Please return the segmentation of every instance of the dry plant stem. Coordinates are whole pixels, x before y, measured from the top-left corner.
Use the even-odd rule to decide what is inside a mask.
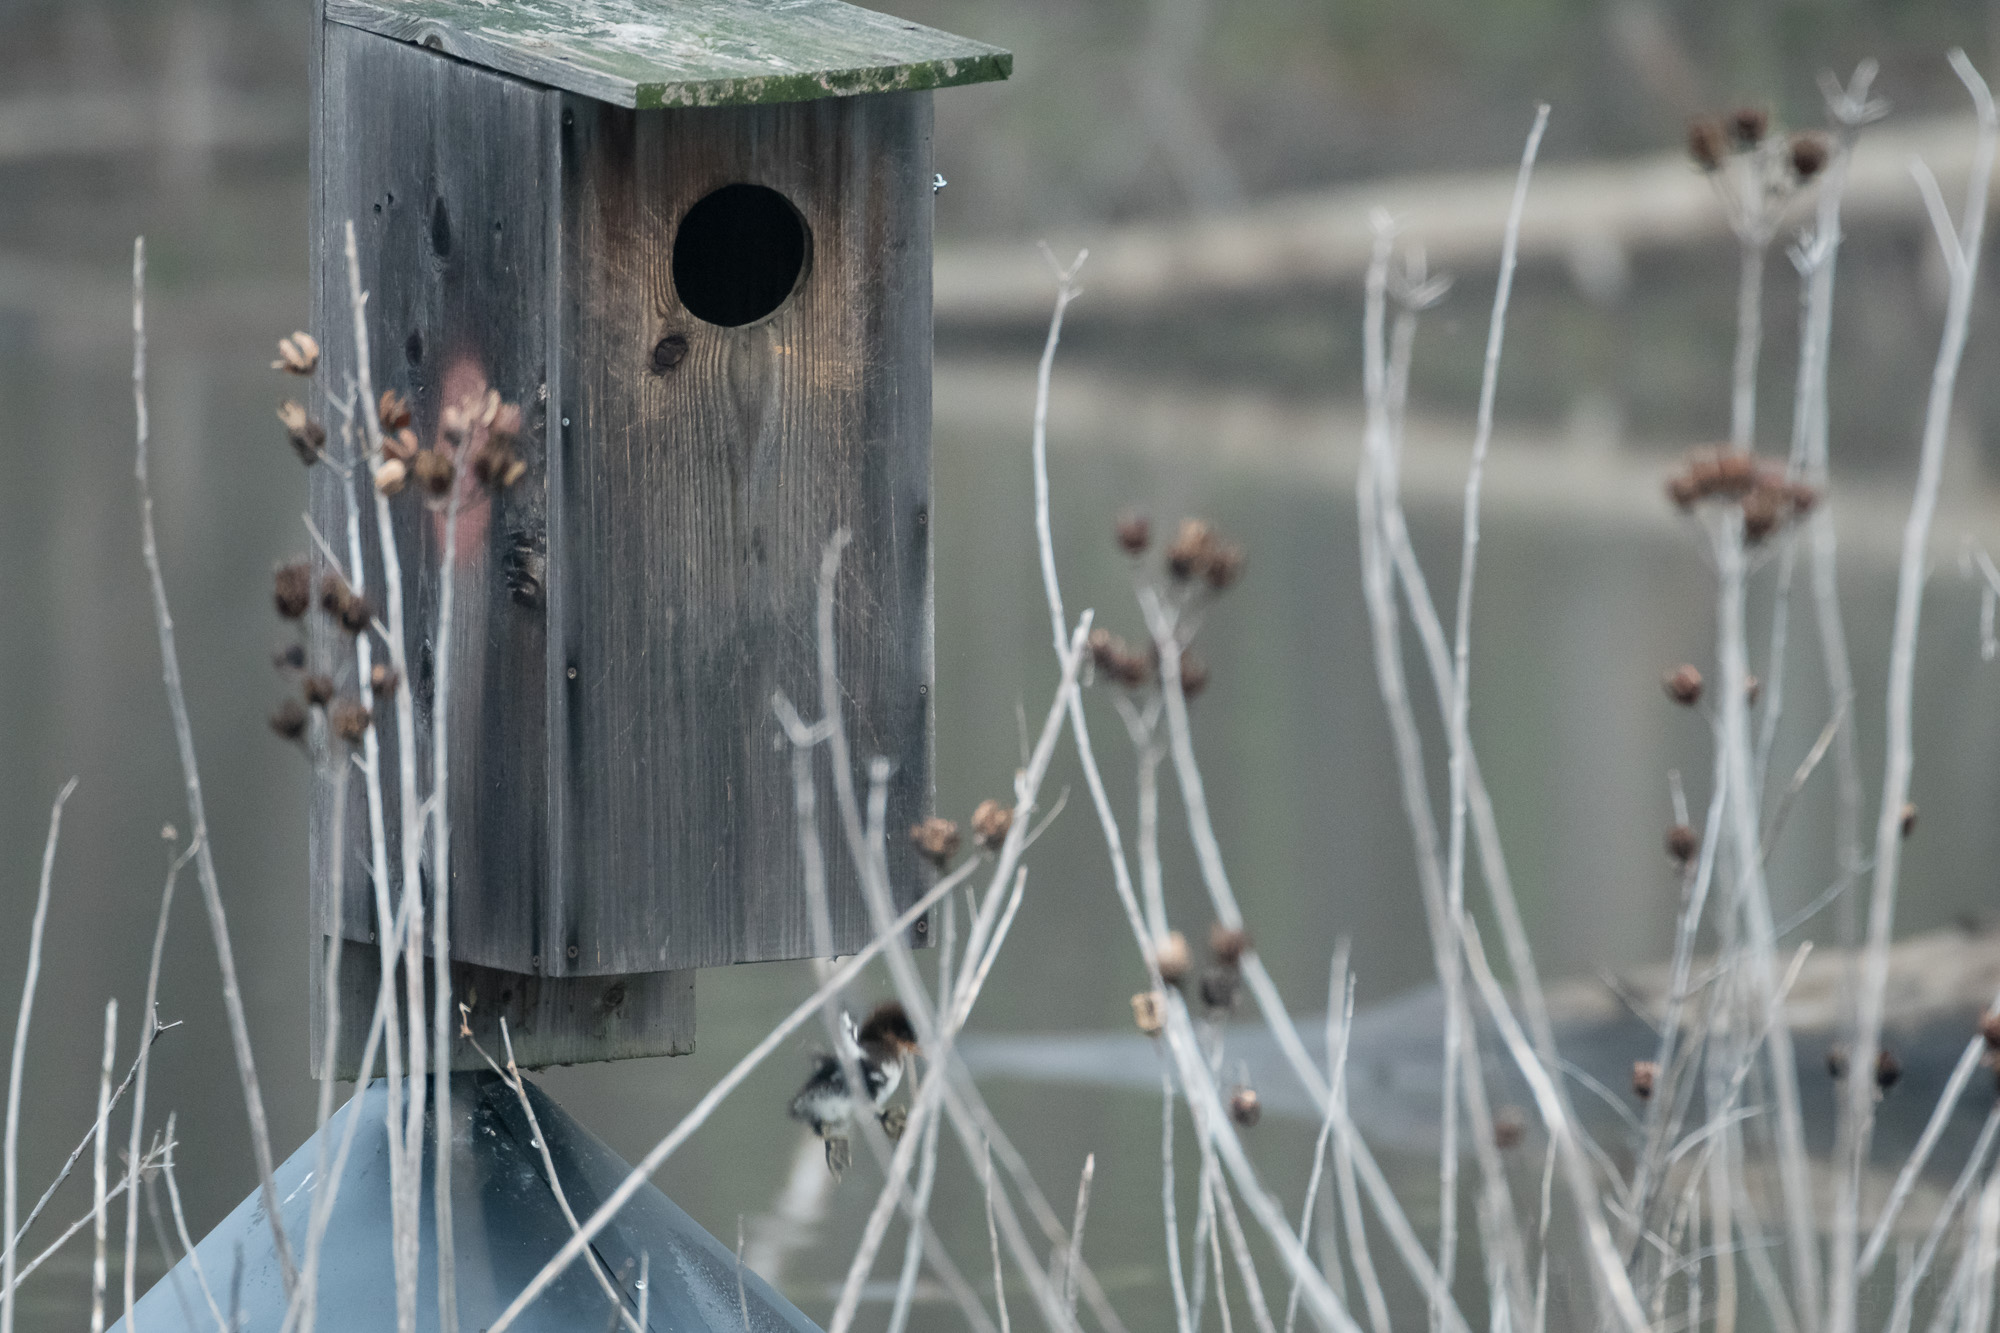
[[[487,1333],[503,1333],[540,1294],[575,1261],[631,1197],[745,1079],[796,1030],[817,1013],[825,996],[836,994],[921,915],[956,887],[949,879],[932,888],[894,921],[894,931],[882,934],[833,969],[819,988],[782,1020],[718,1082],[714,1084],[680,1123],[651,1149],[625,1178],[487,1329]]]
[[[157,997],[170,912],[178,876],[193,854],[191,848],[173,859],[166,875],[149,964],[144,1012],[144,1027],[133,1071],[136,1076],[127,1150],[125,1240],[122,1286],[124,1320],[128,1331],[135,1330],[136,1277],[138,1229],[138,1181],[151,1046],[161,1029],[158,1017]],[[113,1093],[114,1105],[119,1094]]]
[[[1504,235],[1501,265],[1489,326],[1472,456],[1465,487],[1462,545],[1454,634],[1453,694],[1448,720],[1450,816],[1446,885],[1447,929],[1455,938],[1463,920],[1465,883],[1471,614],[1477,566],[1481,491],[1493,426],[1495,400],[1508,303],[1516,267],[1520,223],[1537,154],[1550,111],[1543,103],[1537,111],[1521,160]],[[1453,1280],[1456,1258],[1458,1135],[1458,1099],[1448,1093],[1456,1084],[1463,1055],[1465,1009],[1458,996],[1462,982],[1459,947],[1449,939],[1442,982],[1445,998],[1444,1086],[1440,1181],[1441,1206],[1440,1271],[1447,1288]]]
[[[1996,133],[2000,126],[1989,90],[1962,51],[1954,51],[1950,62],[1970,94],[1978,114],[1979,134],[1961,223],[1955,235],[1941,222],[1939,239],[1951,278],[1944,328],[1931,382],[1915,495],[1904,533],[1886,700],[1886,760],[1876,832],[1874,867],[1851,1067],[1870,1070],[1879,1050],[1901,848],[1901,821],[1913,767],[1912,706],[1916,647],[1929,536],[1940,486],[1956,380],[1963,355],[1982,246]],[[1858,1077],[1847,1080],[1843,1132],[1839,1148],[1839,1200],[1835,1208],[1830,1285],[1832,1297],[1829,1333],[1851,1333],[1855,1325],[1855,1264],[1861,1180],[1870,1145],[1874,1109],[1871,1081]]]
[[[423,916],[420,904],[411,906],[399,941],[403,954],[409,1092],[402,1131],[402,1169],[392,1187],[392,1224],[399,1333],[415,1333],[418,1227],[425,1073],[422,961]],[[388,654],[397,678],[394,702],[397,728],[401,870],[400,889],[407,903],[418,903],[423,825],[417,797],[414,710],[405,655],[405,623],[400,560],[387,496],[372,488],[383,572]],[[380,427],[375,415],[369,340],[354,229],[351,220],[346,225],[346,251],[356,359],[355,374],[359,408],[372,456],[380,450]]]
[[[1714,543],[1718,572],[1718,646],[1721,710],[1720,738],[1728,766],[1728,796],[1724,810],[1735,856],[1737,903],[1747,935],[1742,959],[1754,1001],[1766,1026],[1776,1116],[1774,1130],[1791,1268],[1792,1296],[1801,1323],[1810,1330],[1820,1327],[1821,1300],[1817,1237],[1790,1029],[1779,1014],[1774,965],[1775,929],[1764,875],[1758,801],[1754,784],[1747,697],[1748,668],[1745,647],[1745,590],[1747,567],[1741,513],[1731,510],[1720,522]],[[1866,1085],[1871,1081],[1858,1077],[1849,1082]]]
[[[1731,446],[1742,452],[1754,448],[1757,368],[1761,349],[1761,298],[1765,255],[1769,240],[1767,225],[1760,218],[1739,229],[1739,282],[1736,343],[1733,366],[1731,409]]]
[[[1983,1038],[1975,1037],[1968,1042],[1937,1100],[1922,1134],[1901,1169],[1858,1261],[1856,1281],[1864,1281],[1872,1273],[1884,1250],[1895,1221],[1950,1119],[1973,1075],[1983,1064],[1985,1045]]]
[[[87,1227],[93,1224],[100,1210],[94,1206],[91,1210],[87,1211],[74,1220],[63,1232],[31,1261],[22,1266],[15,1280],[16,1287]],[[123,1178],[108,1187],[105,1197],[106,1203],[120,1196],[125,1190],[125,1182]]]
[[[117,1001],[115,996],[106,1003],[103,1047],[93,1160],[93,1225],[95,1246],[92,1267],[91,1333],[102,1333],[105,1325],[105,1298],[108,1282],[108,1220],[107,1197],[109,1125],[111,1106],[112,1074],[115,1060]]]
[[[53,802],[42,861],[35,909],[30,927],[29,950],[11,1060],[4,1142],[4,1235],[8,1241],[0,1269],[0,1333],[12,1333],[17,1276],[18,1226],[18,1143],[27,1040],[37,988],[55,856],[59,841],[62,810],[79,781],[73,777],[63,786]]]
[[[913,1225],[907,1229],[903,1264],[891,1310],[887,1333],[904,1333],[914,1296],[914,1289],[925,1246],[925,1228]],[[952,991],[953,960],[956,943],[956,899],[948,897],[942,904],[938,965],[938,1004],[941,1011],[949,1002]],[[913,1201],[915,1212],[927,1216],[935,1180],[939,1120],[933,1116],[924,1127],[924,1141],[920,1151],[919,1175]]]
[[[1011,1333],[1011,1323],[1006,1299],[999,1236],[994,1205],[995,1192],[991,1158],[990,1153],[984,1156],[981,1177],[984,1191],[995,1295],[1001,1333]]]
[[[289,1293],[296,1283],[296,1270],[289,1241],[280,1219],[268,1122],[256,1069],[227,922],[208,839],[203,796],[190,721],[181,680],[174,630],[157,548],[149,473],[149,423],[146,394],[146,341],[144,317],[145,250],[142,238],[135,240],[133,264],[133,389],[135,412],[135,475],[140,498],[142,550],[148,574],[163,664],[163,677],[185,786],[197,872],[214,941],[235,1060],[244,1099],[256,1169],[285,1290]],[[0,1333],[11,1333],[10,1318],[0,1313]]]
[[[160,1033],[160,964],[166,955],[166,922],[174,906],[174,885],[194,852],[193,848],[175,857],[166,870],[166,887],[160,890],[160,919],[152,931],[152,959],[146,968],[146,1029],[138,1042],[138,1058],[131,1067],[136,1079],[132,1093],[132,1132],[126,1141],[126,1250],[124,1254],[124,1321],[129,1332],[137,1327],[131,1312],[138,1299],[138,1168],[142,1130],[146,1129],[146,1076],[152,1060],[152,1044]],[[112,1093],[112,1103],[118,1102],[118,1093]]]
[[[1259,1333],[1277,1333],[1263,1291],[1263,1286],[1256,1272],[1245,1235],[1226,1186],[1218,1180],[1216,1190],[1218,1211],[1230,1243],[1232,1257],[1243,1280],[1247,1299]]]
[[[1042,557],[1042,571],[1057,653],[1061,653],[1068,629],[1054,562],[1049,496],[1049,475],[1047,465],[1047,427],[1052,369],[1068,305],[1081,293],[1074,281],[1088,255],[1085,249],[1065,269],[1049,257],[1059,287],[1038,369],[1032,449],[1034,464],[1037,538]]]
[[[237,1333],[225,1318],[211,1286],[188,1229],[173,1167],[175,1115],[169,1114],[162,1151],[161,1173],[167,1185],[170,1205],[179,1241],[202,1294],[220,1333]]]
[[[1353,1265],[1373,1333],[1389,1333],[1391,1327],[1387,1304],[1369,1245],[1355,1177],[1354,1133],[1340,1131],[1340,1122],[1346,1111],[1346,1051],[1351,1033],[1351,999],[1345,1007],[1329,1053],[1329,1068],[1334,1071],[1329,1105],[1335,1124],[1334,1155],[1335,1179],[1339,1188],[1342,1228],[1347,1238],[1349,1262]]]
[[[1175,1304],[1176,1326],[1180,1333],[1192,1333],[1189,1298],[1183,1266],[1177,1217],[1173,1142],[1175,1103],[1171,1064],[1161,1060],[1162,1102],[1162,1207],[1170,1288]]]
[[[1346,1047],[1344,1035],[1351,1023],[1352,991],[1351,978],[1345,982],[1347,941],[1344,937],[1337,948],[1334,966],[1334,984],[1330,989],[1329,1021],[1334,1027],[1333,1039],[1329,1043],[1329,1077],[1337,1088],[1344,1080]],[[1331,1097],[1315,1145],[1305,1196],[1300,1212],[1299,1235],[1302,1244],[1307,1243],[1322,1183],[1333,1132],[1332,1101]],[[1292,1333],[1297,1317],[1300,1295],[1298,1282],[1294,1278],[1288,1298],[1285,1325],[1286,1333]],[[1343,990],[1346,994],[1337,1007],[1334,1002]]]
[[[1095,1159],[1093,1154],[1088,1154],[1080,1176],[1078,1193],[1070,1231],[1070,1246],[1064,1265],[1063,1297],[1066,1310],[1073,1321],[1075,1316],[1078,1286],[1074,1277],[1081,1265],[1082,1238],[1088,1211]]]
[[[1507,1047],[1529,1085],[1564,1170],[1592,1262],[1602,1323],[1614,1320],[1634,1333],[1643,1333],[1649,1327],[1601,1213],[1594,1174],[1579,1145],[1576,1130],[1553,1082],[1515,1019],[1486,961],[1476,927],[1468,920],[1464,930],[1464,953],[1474,982]]]
[[[454,1120],[451,1108],[451,1056],[450,901],[449,746],[448,742],[449,696],[458,530],[463,490],[470,471],[461,458],[448,499],[436,638],[432,749],[433,770],[430,796],[433,874],[432,933],[434,1140],[433,1194],[439,1323],[440,1333],[459,1333],[451,1181],[451,1144]]]
[[[1938,1249],[1967,1193],[1983,1168],[1993,1143],[1996,1129],[2000,1129],[2000,1107],[1996,1107],[1987,1117],[1965,1164],[1928,1232],[1915,1262],[1898,1275],[1890,1328],[1907,1328],[1916,1290],[1932,1266]]]

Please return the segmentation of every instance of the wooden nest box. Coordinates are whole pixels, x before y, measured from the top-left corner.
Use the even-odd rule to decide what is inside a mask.
[[[355,372],[344,228],[355,227],[375,388],[407,393],[421,440],[436,440],[443,409],[489,387],[522,408],[524,477],[461,508],[449,701],[450,929],[454,987],[484,1037],[506,1016],[524,1066],[691,1050],[693,968],[813,955],[788,747],[770,705],[778,689],[817,715],[816,582],[825,543],[842,527],[854,534],[840,569],[836,634],[847,724],[857,758],[888,756],[888,871],[901,905],[922,893],[928,871],[899,832],[927,813],[932,794],[931,283],[933,192],[931,89],[1006,77],[1007,52],[829,0],[325,0],[314,63],[314,327],[327,351],[319,382],[339,393]],[[358,779],[346,805],[340,1073],[352,1077],[380,976]],[[436,512],[398,502],[419,763],[428,772],[442,524]],[[873,936],[860,889],[827,819],[834,952],[853,952]],[[314,920],[331,922],[332,798],[322,790],[313,819]],[[315,520],[338,546],[348,512],[338,471],[313,469]],[[371,505],[362,504],[369,590],[382,588]],[[385,779],[394,787],[395,727],[379,726]]]

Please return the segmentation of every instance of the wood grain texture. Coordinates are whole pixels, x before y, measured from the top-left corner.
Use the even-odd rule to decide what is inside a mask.
[[[887,859],[899,903],[918,897],[926,873],[903,833],[931,802],[930,415],[931,107],[921,92],[747,108],[633,112],[570,96],[563,106],[561,424],[550,471],[552,632],[565,665],[551,709],[558,893],[546,930],[578,946],[587,970],[675,968],[811,955],[788,755],[769,703],[778,688],[816,717],[815,587],[822,547],[840,527],[855,534],[839,578],[838,661],[857,766],[876,754],[890,758]],[[685,312],[673,287],[670,258],[675,222],[711,190],[741,181],[777,189],[802,213],[811,234],[808,269],[789,301],[764,320],[734,329],[708,325]],[[830,801],[823,805],[837,952],[851,952],[872,936]],[[666,337],[686,339],[686,357],[672,370],[655,370],[651,352]]]
[[[504,1016],[519,1067],[526,1069],[581,1063],[690,1054],[695,1048],[695,972],[685,971],[627,976],[552,977],[520,974],[455,962],[451,970],[454,999],[472,1007],[467,1020],[475,1042],[504,1067],[500,1022]],[[343,1015],[361,1014],[360,1025],[343,1024],[335,1068],[335,1078],[352,1082],[360,1075],[359,1060],[381,975],[379,952],[371,945],[345,940],[340,980]],[[451,1058],[453,1071],[487,1070],[488,1066],[471,1042],[455,1034]],[[426,967],[426,1012],[431,991]],[[384,1073],[379,1056],[373,1075]],[[403,994],[400,969],[395,989]]]
[[[1007,78],[1013,57],[1002,49],[833,0],[576,0],[326,0],[328,16],[336,22],[439,50],[490,69],[627,108],[694,107],[786,102],[879,92],[924,90]]]

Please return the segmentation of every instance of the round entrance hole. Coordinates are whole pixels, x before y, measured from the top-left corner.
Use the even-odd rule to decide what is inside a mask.
[[[778,309],[798,286],[807,265],[810,238],[803,216],[781,193],[763,186],[738,182],[716,190],[695,203],[680,221],[673,243],[672,277],[681,302],[690,313],[709,324],[735,328],[760,320]]]

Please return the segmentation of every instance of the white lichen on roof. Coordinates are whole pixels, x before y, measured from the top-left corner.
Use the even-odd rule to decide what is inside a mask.
[[[930,89],[1006,78],[1013,58],[998,48],[834,0],[327,0],[328,19],[400,40],[418,43],[500,72],[624,106],[644,108],[780,102],[865,93]]]

